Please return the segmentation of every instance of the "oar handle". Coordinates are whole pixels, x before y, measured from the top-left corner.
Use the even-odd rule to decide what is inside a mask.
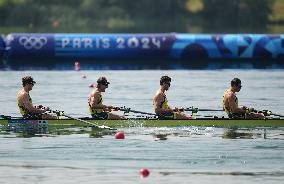
[[[182,112],[182,110],[187,111],[191,111],[192,113],[196,113],[200,111],[201,113],[201,111],[216,112],[222,112],[225,110],[219,109],[201,109],[192,107],[189,107],[180,109]]]
[[[58,116],[65,116],[64,113],[64,111],[54,110],[49,109],[48,111],[49,113],[53,113],[57,115]]]
[[[123,107],[116,107],[116,109],[117,109],[124,112],[125,113],[133,112],[134,113],[144,114],[154,116],[155,116],[157,115],[153,113],[143,112],[144,111],[131,110],[131,108]]]
[[[223,112],[225,110],[221,109],[199,109],[199,111],[210,111],[219,112]]]
[[[0,116],[1,118],[6,119],[11,119],[12,117],[11,116],[1,115]]]

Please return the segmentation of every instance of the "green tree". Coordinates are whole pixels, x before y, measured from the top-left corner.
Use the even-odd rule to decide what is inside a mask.
[[[266,26],[269,21],[269,16],[271,13],[272,9],[273,0],[213,0],[203,0],[204,8],[201,15],[203,19],[204,28],[208,30],[229,30],[237,32],[242,32],[243,29],[248,31],[259,32],[257,31],[263,32],[266,28]]]

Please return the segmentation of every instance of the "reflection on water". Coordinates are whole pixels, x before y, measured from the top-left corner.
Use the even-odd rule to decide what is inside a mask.
[[[167,136],[169,135],[165,134],[153,134],[153,136],[155,139],[156,140],[167,140]]]
[[[253,138],[254,134],[253,136],[253,133],[247,132],[238,132],[238,130],[236,129],[228,129],[226,130],[225,128],[224,133],[222,137],[226,139],[234,139],[238,138],[245,139],[249,139]]]
[[[157,128],[135,127],[123,128],[116,130],[100,129],[92,127],[85,127],[63,128],[53,128],[49,129],[46,127],[39,126],[39,125],[32,122],[32,124],[14,124],[0,127],[0,135],[16,135],[16,137],[31,138],[29,137],[50,136],[69,135],[76,134],[88,134],[90,138],[101,138],[105,136],[112,136],[118,131],[122,131],[130,135],[152,135],[155,140],[167,140],[168,136],[185,137],[192,137],[205,136],[220,137],[224,139],[284,139],[283,128],[280,127],[275,129],[269,128],[224,128],[202,127],[161,127]]]
[[[223,132],[222,138],[227,139],[255,139],[259,138],[264,139],[284,139],[284,137],[282,133],[283,132],[283,128],[274,129],[275,133],[271,133],[273,132],[273,129],[269,128],[257,128],[245,129],[239,128],[241,129],[234,128],[236,129],[224,129],[224,134]]]
[[[275,171],[277,172],[209,172],[206,171],[202,172],[160,172],[161,175],[166,175],[164,176],[171,175],[204,175],[224,175],[241,176],[273,176],[275,177],[280,176],[280,177],[284,176],[284,172],[278,171],[280,172]]]
[[[89,128],[74,128],[64,129],[45,136],[26,139],[13,137],[13,132],[10,139],[8,135],[0,135],[0,173],[5,173],[0,179],[1,183],[32,183],[55,183],[59,181],[63,183],[77,183],[81,181],[85,183],[114,183],[140,183],[140,178],[138,173],[141,168],[147,167],[152,174],[142,182],[157,183],[167,183],[171,181],[175,183],[188,183],[189,178],[196,183],[212,183],[212,176],[219,184],[224,180],[250,184],[257,183],[255,179],[272,183],[276,183],[284,180],[283,165],[283,139],[283,129],[260,129],[227,129],[207,127],[173,127],[151,128],[139,127],[135,128],[122,128],[117,130],[125,133],[125,140],[115,140],[113,131],[96,131]],[[266,140],[262,135],[266,133]]]

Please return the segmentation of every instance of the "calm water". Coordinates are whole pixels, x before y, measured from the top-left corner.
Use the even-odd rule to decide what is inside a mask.
[[[228,87],[232,78],[239,77],[242,81],[242,90],[238,95],[240,105],[252,106],[259,110],[268,109],[280,113],[284,113],[284,74],[283,70],[247,70],[193,71],[180,71],[171,70],[167,71],[83,71],[79,72],[67,71],[46,72],[42,71],[38,72],[30,71],[26,72],[6,72],[0,71],[1,96],[0,97],[0,113],[20,116],[15,101],[15,97],[18,91],[21,87],[21,77],[28,75],[32,75],[37,83],[34,88],[30,93],[34,104],[41,104],[56,109],[63,110],[68,113],[73,115],[82,116],[88,115],[88,108],[87,101],[88,95],[91,90],[87,87],[91,83],[95,83],[98,77],[102,75],[106,76],[109,80],[111,84],[104,95],[104,103],[118,106],[126,106],[136,110],[140,110],[149,112],[153,112],[152,107],[152,98],[159,85],[159,80],[162,75],[168,75],[172,77],[172,85],[167,95],[170,105],[181,107],[187,107],[192,106],[202,108],[207,108],[222,109],[221,101],[223,93]],[[86,79],[81,78],[81,75],[87,75]]]
[[[209,128],[183,127],[181,128],[142,128],[122,129],[126,134],[126,140],[115,140],[112,135],[107,135],[100,138],[93,138],[86,134],[79,134],[25,138],[17,138],[13,135],[0,135],[0,183],[160,183],[230,183],[282,183],[284,178],[284,129],[245,129],[234,131],[216,128]],[[74,72],[70,71],[52,72],[36,71],[14,72],[0,72],[1,93],[0,100],[0,113],[19,116],[14,97],[21,86],[21,77],[25,75],[32,75],[37,82],[31,94],[34,104],[47,105],[54,109],[64,110],[75,116],[87,116],[87,96],[90,91],[88,84],[96,81],[98,76],[103,75],[108,77],[111,84],[104,96],[105,103],[120,106],[126,106],[136,110],[152,112],[152,97],[159,84],[160,76],[166,74],[172,77],[173,81],[168,97],[170,104],[181,107],[193,106],[201,108],[221,108],[221,98],[224,91],[233,77],[240,77],[243,81],[243,89],[238,95],[241,105],[253,106],[258,109],[267,109],[284,114],[284,74],[282,70],[222,70],[218,71],[91,71]],[[151,172],[149,177],[145,179],[140,178],[138,171],[145,166]],[[81,79],[82,74],[86,75],[88,79]],[[159,137],[165,137],[166,140],[160,140]]]

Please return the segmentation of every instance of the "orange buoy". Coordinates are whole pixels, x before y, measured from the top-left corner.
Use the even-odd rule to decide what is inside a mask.
[[[143,168],[142,170],[141,168],[139,172],[141,177],[148,177],[150,173],[148,169],[147,168]]]
[[[118,139],[124,139],[125,137],[124,133],[122,132],[118,132],[115,134],[115,138]]]

